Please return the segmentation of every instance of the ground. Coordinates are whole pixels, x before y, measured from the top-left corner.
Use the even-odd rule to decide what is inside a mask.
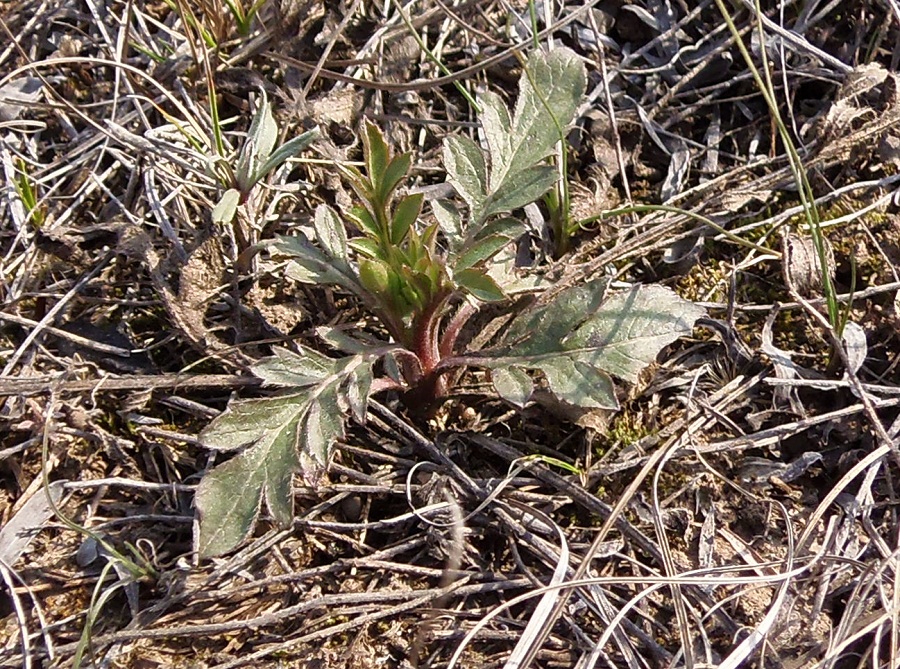
[[[0,6],[6,45],[0,54],[0,154],[6,196],[0,206],[0,575],[0,667],[502,667],[516,649],[531,667],[900,667],[896,500],[900,398],[900,220],[898,216],[900,15],[892,3],[859,2],[727,5],[737,39],[717,3],[593,2],[263,2],[253,8],[203,1],[85,3],[15,0]],[[327,352],[315,329],[338,324],[380,338],[386,333],[346,291],[291,282],[265,242],[306,229],[318,203],[346,210],[356,197],[335,165],[360,161],[363,120],[378,124],[395,152],[412,152],[411,189],[440,188],[445,180],[441,148],[447,135],[479,137],[475,113],[462,93],[494,91],[513,104],[524,58],[534,49],[570,48],[588,70],[586,99],[566,140],[573,219],[584,222],[566,253],[555,258],[544,204],[531,209],[531,246],[520,270],[545,295],[607,275],[619,286],[663,284],[706,309],[692,333],[665,347],[637,382],[618,385],[619,410],[577,411],[542,392],[523,409],[497,399],[486,372],[469,368],[447,400],[430,413],[411,409],[396,390],[379,393],[364,422],[353,419],[320,480],[293,480],[293,522],[279,525],[265,507],[252,535],[235,550],[213,558],[198,557],[195,489],[205,473],[233,456],[205,448],[198,435],[233,399],[267,396],[249,368],[276,348],[303,345]],[[321,138],[261,182],[233,224],[217,222],[212,211],[224,191],[221,163],[232,164],[264,94],[285,140],[318,126]],[[479,341],[523,300],[484,308],[462,340]]]

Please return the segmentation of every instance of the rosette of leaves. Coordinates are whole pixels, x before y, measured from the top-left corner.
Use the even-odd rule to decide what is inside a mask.
[[[320,329],[320,337],[342,357],[330,357],[302,345],[296,353],[279,349],[251,370],[277,392],[269,397],[235,401],[200,434],[202,444],[214,450],[238,454],[205,475],[196,494],[200,517],[197,547],[201,556],[217,555],[233,549],[251,533],[264,502],[273,520],[286,525],[292,517],[291,478],[297,471],[314,482],[325,467],[334,444],[344,436],[345,416],[363,422],[369,396],[385,389],[403,390],[407,405],[428,405],[445,395],[448,374],[467,366],[490,369],[496,393],[518,407],[529,403],[535,383],[542,380],[563,401],[585,408],[617,406],[612,376],[633,382],[665,345],[690,332],[702,310],[662,287],[648,286],[608,295],[606,281],[593,281],[561,290],[553,299],[517,314],[498,346],[488,351],[457,351],[458,332],[482,302],[504,299],[503,291],[488,273],[496,254],[521,234],[523,225],[507,214],[538,198],[556,182],[557,171],[545,162],[560,134],[541,125],[551,119],[556,127],[570,123],[584,90],[583,71],[567,52],[534,55],[528,61],[515,110],[511,115],[494,95],[481,96],[487,152],[470,140],[448,139],[444,151],[449,179],[467,204],[467,213],[449,202],[435,203],[436,223],[422,221],[423,196],[400,192],[412,164],[409,154],[393,155],[379,130],[369,123],[363,129],[364,169],[341,168],[360,202],[342,215],[328,206],[319,206],[313,219],[314,240],[298,233],[275,241],[274,251],[287,259],[286,277],[306,283],[331,285],[355,295],[388,332],[392,341],[381,342],[342,330]]]

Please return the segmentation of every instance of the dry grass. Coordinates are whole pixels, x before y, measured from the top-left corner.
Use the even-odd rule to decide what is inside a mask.
[[[4,583],[0,667],[198,667],[448,667],[512,666],[551,667],[900,667],[897,492],[900,388],[900,225],[898,216],[900,15],[894,3],[764,3],[768,60],[781,110],[804,164],[835,255],[834,282],[858,335],[842,357],[815,288],[804,288],[797,269],[785,271],[784,240],[804,232],[797,192],[767,109],[714,3],[544,3],[536,13],[540,41],[560,40],[582,55],[590,71],[589,98],[572,139],[571,170],[576,211],[585,218],[624,204],[663,203],[683,210],[630,214],[587,227],[571,254],[546,270],[562,286],[608,272],[624,282],[663,282],[710,309],[695,338],[668,349],[640,387],[629,388],[620,415],[573,415],[539,406],[511,412],[472,377],[433,423],[416,423],[387,401],[340,446],[323,487],[295,486],[297,518],[288,530],[262,522],[251,542],[229,558],[197,563],[192,554],[193,490],[214,459],[195,437],[232,395],[258,392],[247,366],[286,338],[309,340],[316,325],[356,322],[360,313],[342,294],[285,283],[264,255],[250,258],[246,248],[307,221],[317,202],[347,202],[332,161],[360,159],[356,129],[364,117],[378,122],[397,149],[414,151],[416,186],[440,183],[439,143],[448,132],[473,132],[474,116],[456,86],[514,96],[519,52],[532,47],[528,2],[421,2],[400,6],[389,2],[265,2],[245,35],[221,2],[85,2],[15,0],[0,7],[6,46],[0,52],[0,161],[6,196],[0,208],[0,570]],[[212,166],[240,145],[260,86],[267,90],[288,138],[317,123],[325,139],[271,177],[234,227],[215,229],[209,215],[220,193]],[[746,44],[760,45],[755,12],[742,5],[733,16]],[[535,452],[579,466],[582,475],[517,460]],[[442,73],[420,50],[410,31],[415,30],[450,72]],[[214,94],[224,133],[217,140],[209,95]]]

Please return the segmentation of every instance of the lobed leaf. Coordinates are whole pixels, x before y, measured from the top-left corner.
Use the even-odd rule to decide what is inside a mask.
[[[553,393],[561,400],[585,408],[614,408],[618,406],[610,375],[635,383],[644,369],[654,361],[662,348],[692,331],[694,322],[706,312],[700,307],[682,299],[669,289],[661,286],[636,286],[630,290],[606,296],[607,280],[599,279],[560,292],[552,302],[522,314],[511,323],[505,335],[505,346],[492,358],[483,359],[481,363],[495,374],[501,370],[500,394],[516,397],[510,370],[538,370],[543,373]],[[505,390],[505,384],[514,390]]]
[[[333,444],[345,435],[344,420],[348,408],[357,419],[364,419],[372,381],[374,356],[355,355],[335,361],[304,347],[302,356],[276,349],[275,359],[264,360],[254,367],[265,379],[285,383],[296,377],[304,386],[285,395],[234,402],[200,434],[201,444],[215,450],[228,450],[248,446],[243,452],[207,473],[198,487],[196,502],[200,518],[196,547],[201,557],[220,555],[234,548],[252,532],[263,502],[275,520],[282,525],[290,524],[293,508],[291,484],[293,475],[298,469],[308,478],[314,478],[327,464]],[[307,369],[291,370],[291,363],[296,363]]]
[[[559,172],[555,167],[548,165],[535,165],[511,173],[487,199],[481,217],[487,218],[495,214],[510,212],[536,201],[546,193],[559,180]]]
[[[238,449],[261,439],[270,431],[272,425],[279,425],[288,422],[294,418],[298,411],[297,407],[299,394],[270,398],[247,400],[231,403],[226,410],[210,423],[199,435],[200,442],[207,448],[218,451],[230,451]]]
[[[568,356],[562,355],[543,360],[538,367],[544,374],[552,392],[562,401],[585,408],[596,408],[617,409],[619,405],[616,397],[612,380],[609,375],[590,365]]]
[[[655,360],[660,350],[680,337],[691,333],[695,321],[706,313],[704,309],[679,297],[668,288],[657,285],[635,287],[628,291],[614,294],[574,332],[561,342],[568,351],[579,351],[579,359],[632,383],[636,383],[641,371]]]
[[[273,356],[263,359],[251,367],[254,375],[263,380],[265,385],[287,387],[304,387],[317,384],[335,372],[335,364],[333,359],[305,346],[298,345],[301,353],[297,354],[287,349],[277,348],[273,350]]]
[[[473,267],[492,257],[511,242],[509,237],[498,235],[492,235],[474,242],[458,255],[456,257],[454,268],[455,272]]]
[[[511,131],[511,121],[508,108],[500,96],[490,91],[486,91],[479,96],[478,102],[481,108],[480,119],[489,151],[491,156],[498,158],[510,155]]]
[[[296,448],[296,428],[301,404],[296,405],[292,416],[279,424],[277,429],[267,431],[254,446],[207,473],[199,484],[195,500],[200,519],[196,547],[200,558],[220,555],[234,548],[248,537],[255,526],[263,498],[274,519],[282,525],[290,524],[293,513],[291,482],[298,463]]]
[[[481,211],[487,198],[487,168],[482,150],[471,140],[466,137],[458,136],[450,136],[444,141],[443,150],[444,166],[448,175],[448,181],[457,191],[472,211],[473,218],[477,220],[481,218]]]
[[[432,210],[441,231],[446,239],[451,250],[455,251],[463,245],[465,235],[463,225],[461,212],[453,202],[441,199],[431,201]]]
[[[500,155],[492,155],[491,190],[498,190],[510,173],[536,165],[550,154],[557,142],[561,139],[559,129],[565,131],[573,121],[577,109],[583,98],[586,86],[586,71],[578,56],[568,48],[559,48],[549,52],[536,51],[531,54],[519,83],[519,92],[510,128],[508,150]]]

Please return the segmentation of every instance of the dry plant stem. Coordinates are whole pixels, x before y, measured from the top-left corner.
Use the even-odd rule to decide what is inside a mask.
[[[32,329],[18,348],[9,359],[0,374],[0,378],[6,377],[15,367],[21,357],[32,343],[39,337],[44,326],[50,324],[75,295],[79,292],[102,271],[113,257],[113,253],[109,252],[86,274],[79,279],[75,284],[47,313],[37,326]]]
[[[132,390],[170,390],[199,388],[228,390],[243,387],[259,387],[263,382],[255,377],[221,374],[193,374],[189,375],[173,374],[160,375],[137,375],[125,377],[109,376],[97,379],[77,380],[60,379],[60,375],[36,377],[0,377],[0,396],[23,395],[35,394],[48,392],[55,387],[60,392],[84,393],[109,392]]]
[[[424,91],[463,80],[487,68],[501,63],[510,57],[530,47],[531,41],[514,45],[473,65],[449,75],[429,80],[418,80],[402,84],[371,81],[324,69],[318,69],[319,76],[357,85],[362,88],[391,92]],[[539,33],[538,38],[546,37],[575,21],[583,14],[591,10],[601,0],[590,0],[575,8],[563,18]],[[315,65],[267,50],[264,55],[277,61],[294,66],[306,72],[316,71]]]
[[[869,394],[863,386],[849,360],[841,338],[837,334],[829,321],[823,314],[800,295],[786,271],[785,277],[791,297],[828,333],[833,348],[838,354],[844,366],[844,370],[851,385],[859,397],[864,408],[864,411],[881,443],[888,447],[896,465],[900,468],[900,450],[888,434],[876,411]]]
[[[615,526],[618,519],[643,482],[657,466],[661,462],[666,458],[669,451],[678,443],[674,442],[670,446],[658,449],[646,462],[629,486],[621,495],[591,545],[587,550],[575,573],[573,580],[578,581],[584,579],[591,567],[593,559],[603,544],[610,530]],[[560,596],[546,620],[545,624],[536,639],[534,644],[522,663],[521,667],[528,667],[534,660],[541,646],[546,640],[556,623],[562,615],[574,589],[566,588],[561,592]],[[660,553],[657,556],[663,565],[665,561]]]

